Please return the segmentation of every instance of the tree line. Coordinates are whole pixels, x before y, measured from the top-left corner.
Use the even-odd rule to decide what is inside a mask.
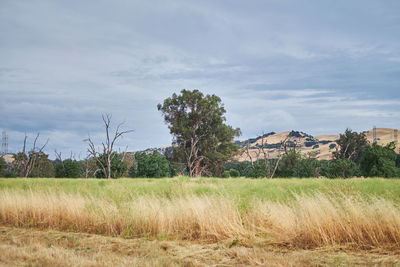
[[[279,177],[283,178],[292,177],[298,177],[302,178],[313,177],[341,178],[358,177],[382,177],[389,178],[400,177],[400,157],[395,151],[395,146],[393,142],[383,146],[376,143],[368,144],[360,151],[358,159],[347,157],[341,146],[338,152],[334,152],[333,159],[329,160],[319,160],[309,155],[303,155],[297,149],[292,149],[283,154],[278,163],[278,158],[272,159],[266,159],[270,164],[266,167],[264,160],[260,159],[252,163],[249,161],[240,162],[234,161],[225,164],[225,170],[222,177],[235,177],[242,176],[254,178],[269,177],[267,173],[272,171],[271,166],[277,166],[274,177]],[[344,133],[338,141],[342,140]]]
[[[42,177],[69,178],[108,178],[131,177],[151,177],[155,178],[166,177],[171,177],[175,176],[177,172],[175,167],[165,157],[155,151],[149,155],[144,152],[138,152],[134,154],[128,153],[125,154],[121,153],[113,152],[111,156],[110,175],[104,173],[102,168],[106,163],[106,156],[101,154],[98,159],[92,157],[84,160],[77,160],[72,158],[51,160],[48,157],[48,155],[42,152],[36,156],[36,160],[30,172],[26,174],[20,159],[26,160],[29,156],[18,153],[15,159],[12,163],[8,163],[0,156],[0,177],[5,177],[9,178],[16,177],[29,177],[27,178]]]
[[[225,109],[219,97],[215,95],[205,95],[197,89],[192,91],[183,89],[179,94],[174,94],[157,105],[157,109],[161,112],[173,138],[172,151],[163,156],[156,151],[149,154],[139,153],[115,152],[115,146],[119,138],[134,131],[132,130],[121,130],[123,123],[118,124],[113,132],[111,125],[111,115],[107,114],[102,116],[105,133],[104,141],[98,147],[89,135],[85,140],[88,145],[88,155],[86,159],[77,161],[71,156],[62,160],[62,155],[55,150],[56,160],[50,160],[47,154],[43,152],[48,140],[42,146],[38,144],[39,134],[35,137],[32,149],[27,149],[26,145],[28,136],[25,136],[22,151],[16,154],[12,163],[8,164],[0,156],[0,176],[11,177],[88,177],[105,178],[132,177],[171,177],[179,174],[194,177],[204,176],[231,177],[243,176],[248,177],[327,177],[331,178],[360,176],[369,177],[400,177],[399,159],[395,151],[395,142],[384,146],[368,142],[364,133],[356,133],[347,128],[337,141],[336,151],[332,155],[332,160],[318,160],[311,154],[303,155],[288,137],[277,144],[278,156],[274,158],[269,158],[269,152],[264,148],[269,146],[262,135],[257,157],[253,159],[249,150],[249,140],[243,148],[234,143],[233,139],[241,134],[241,130],[226,124]],[[231,160],[236,154],[246,152],[250,161],[239,162]]]

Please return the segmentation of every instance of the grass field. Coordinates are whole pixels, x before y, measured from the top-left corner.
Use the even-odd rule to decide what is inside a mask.
[[[27,234],[37,236],[36,240],[41,240],[55,230],[68,237],[76,233],[91,234],[90,238],[108,239],[113,238],[114,242],[139,244],[153,242],[151,248],[143,245],[140,249],[160,256],[153,262],[146,257],[135,254],[137,265],[143,265],[143,259],[150,265],[184,265],[189,262],[195,265],[214,264],[232,259],[225,264],[262,265],[268,262],[284,265],[295,264],[296,259],[304,259],[304,265],[314,264],[341,263],[360,264],[359,259],[352,254],[337,251],[343,250],[371,254],[370,262],[384,259],[386,263],[398,263],[400,248],[400,180],[392,179],[226,179],[210,178],[190,179],[182,177],[169,179],[119,179],[115,180],[83,179],[0,179],[0,222],[3,227],[1,249],[8,254],[14,250],[18,260],[36,245],[34,241],[27,241],[23,252],[21,246],[12,247],[9,243],[16,236],[25,241]],[[100,249],[94,244],[90,244],[90,260],[80,251],[69,251],[66,246],[56,242],[59,250],[64,251],[66,259],[73,261],[73,257],[82,257],[82,262],[93,260],[93,265],[109,265],[102,254],[91,254]],[[38,241],[38,251],[43,251],[42,258],[55,247],[47,247]],[[190,249],[208,251],[212,258],[207,260]],[[175,256],[168,254],[173,246]],[[324,251],[318,259],[316,251]],[[187,256],[175,258],[180,253]],[[108,259],[113,259],[111,250]],[[161,246],[168,243],[166,250]],[[8,262],[3,256],[0,261]],[[390,255],[383,258],[382,253]],[[343,260],[336,262],[337,257]]]

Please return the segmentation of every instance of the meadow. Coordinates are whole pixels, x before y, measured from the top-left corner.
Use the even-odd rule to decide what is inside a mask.
[[[274,253],[274,259],[284,265],[281,253],[285,251],[297,259],[302,255],[311,255],[314,250],[339,249],[362,252],[378,251],[393,256],[392,261],[398,263],[400,247],[400,179],[284,179],[206,178],[190,179],[185,177],[158,179],[78,179],[30,178],[0,179],[0,223],[4,229],[4,235],[17,229],[29,229],[39,236],[45,231],[60,231],[67,236],[73,233],[90,234],[104,238],[118,238],[119,242],[130,242],[125,240],[146,240],[150,242],[163,242],[188,246],[200,245],[222,256],[236,251],[236,259],[241,260],[230,264],[265,264],[265,249]],[[193,264],[208,264],[203,260]],[[177,265],[184,264],[178,260]],[[35,238],[41,240],[43,236]]]

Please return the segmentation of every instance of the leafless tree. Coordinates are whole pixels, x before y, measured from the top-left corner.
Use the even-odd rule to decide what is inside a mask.
[[[57,161],[58,159],[62,165],[63,169],[65,169],[64,162],[63,163],[61,152],[57,152],[57,150],[54,151],[55,153]]]
[[[282,157],[282,149],[284,149],[285,153],[289,138],[289,134],[279,143],[279,147],[277,149],[278,153],[272,172],[271,171],[270,163],[271,165],[269,153],[266,149],[267,141],[265,134],[263,133],[259,139],[260,141],[261,139],[261,145],[258,146],[256,154],[256,161],[260,160],[260,155],[262,155],[266,172],[266,177],[269,178],[273,178],[279,165],[279,163]],[[249,147],[249,142],[247,142],[246,149],[246,153],[248,156],[251,162],[251,166],[253,166],[253,162],[254,162],[253,158],[251,155]]]
[[[282,157],[281,151],[283,146],[285,153],[287,153],[287,152],[286,148],[289,140],[289,133],[285,138],[285,139],[280,142],[280,145],[278,151],[278,156],[276,161],[275,164],[273,171],[271,174],[270,178],[273,178],[279,165],[279,163]]]
[[[252,167],[254,164],[253,156],[251,155],[250,146],[249,140],[248,139],[246,144],[245,151],[245,152],[248,157],[249,157],[251,164]],[[259,148],[256,152],[256,160],[254,161],[258,161],[259,160],[260,150]]]
[[[112,137],[111,128],[111,122],[112,114],[103,114],[102,117],[105,129],[106,137],[105,142],[102,142],[102,153],[105,160],[105,163],[100,160],[99,157],[101,155],[99,151],[101,149],[96,149],[96,147],[90,136],[84,140],[88,142],[89,147],[87,151],[96,161],[99,165],[103,173],[105,178],[111,178],[111,165],[113,154],[112,154],[114,150],[114,146],[117,140],[125,134],[132,132],[134,130],[121,131],[120,129],[124,122],[118,124],[114,133]]]
[[[85,178],[93,177],[96,173],[97,172],[102,170],[98,168],[95,161],[93,165],[93,162],[94,158],[89,155],[87,155],[84,160],[83,171],[85,174]]]
[[[47,144],[49,140],[48,138],[45,143],[41,146],[37,146],[37,142],[39,138],[40,134],[38,132],[34,140],[32,150],[31,148],[28,152],[27,149],[27,141],[28,137],[25,133],[24,140],[24,142],[22,152],[18,153],[16,157],[16,166],[17,170],[19,170],[21,176],[26,177],[28,177],[38,162],[43,150]]]

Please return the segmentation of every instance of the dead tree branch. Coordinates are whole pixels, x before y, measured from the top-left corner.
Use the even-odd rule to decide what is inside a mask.
[[[40,157],[44,149],[48,143],[49,139],[47,139],[45,143],[40,147],[37,147],[37,142],[39,138],[40,134],[38,132],[34,140],[32,149],[27,152],[27,141],[28,137],[25,133],[24,139],[22,153],[18,156],[17,154],[16,164],[17,168],[19,171],[21,176],[26,177],[28,177],[39,161],[39,157]]]
[[[110,133],[112,115],[110,114],[103,115],[102,114],[102,118],[104,125],[105,130],[106,138],[104,142],[102,142],[102,154],[99,153],[99,149],[96,149],[96,147],[90,136],[86,139],[84,141],[88,142],[88,153],[94,158],[101,168],[105,178],[111,178],[111,165],[113,154],[115,144],[117,140],[125,134],[133,132],[133,130],[121,131],[120,129],[124,122],[118,124],[115,131],[112,137]],[[99,158],[101,155],[104,159],[105,163]]]

